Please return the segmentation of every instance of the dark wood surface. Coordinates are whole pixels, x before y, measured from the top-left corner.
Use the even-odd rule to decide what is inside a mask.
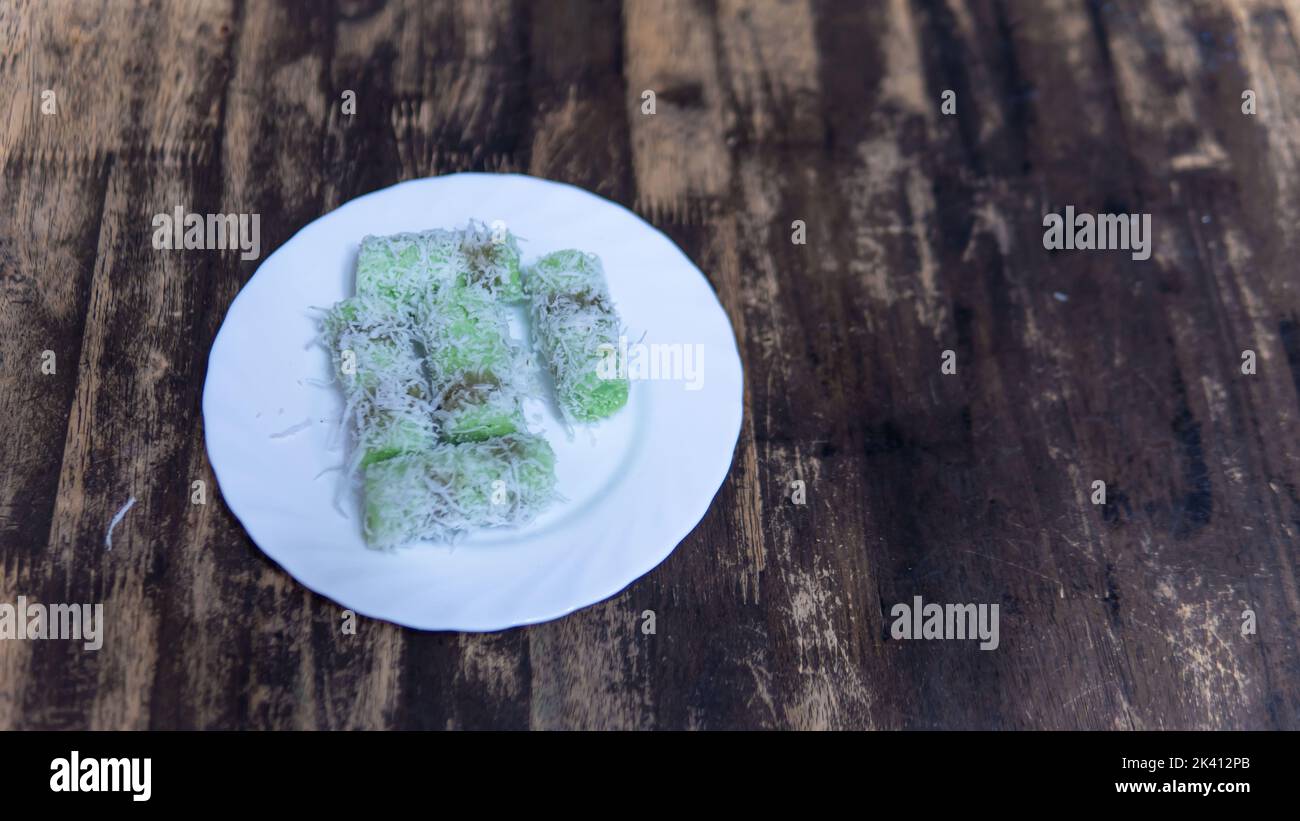
[[[1291,0],[1124,2],[997,0],[502,2],[5,2],[0,14],[0,601],[104,601],[108,628],[99,653],[69,642],[0,641],[0,728],[1300,728],[1297,565],[1300,408],[1300,4]],[[614,598],[548,624],[487,635],[421,633],[362,618],[355,636],[341,633],[339,606],[306,590],[259,552],[220,500],[205,455],[200,403],[209,348],[228,306],[258,265],[226,252],[155,252],[150,217],[169,210],[260,213],[263,257],[309,221],[350,199],[396,181],[463,170],[516,171],[577,184],[633,208],[670,235],[708,276],[733,322],[746,368],[745,420],[731,473],[703,521],[664,564]],[[918,595],[927,601],[999,603],[1001,647],[890,639],[890,607]],[[1152,214],[1153,255],[1043,250],[1043,214],[1064,209]],[[103,548],[109,521],[130,496],[138,500]],[[191,504],[192,481],[209,482],[208,504]],[[956,352],[957,374],[940,373],[941,351]],[[792,221],[806,221],[807,245],[791,243]],[[41,114],[42,90],[54,90],[58,113]],[[807,504],[790,502],[792,481],[806,481]],[[1107,504],[1090,503],[1094,480],[1107,482]],[[656,634],[641,633],[642,611],[656,611]],[[346,89],[356,91],[356,115],[339,112]],[[645,89],[658,95],[653,117],[639,110]],[[956,91],[957,115],[939,110],[946,89]],[[1257,352],[1257,373],[1241,373],[1245,349]],[[1243,610],[1256,613],[1257,633],[1242,635]],[[1256,92],[1256,114],[1242,113],[1243,90]],[[56,373],[40,371],[45,350],[56,352]]]

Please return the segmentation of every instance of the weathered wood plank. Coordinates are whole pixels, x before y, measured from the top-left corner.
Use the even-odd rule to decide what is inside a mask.
[[[207,156],[214,150],[218,108],[195,109],[194,100],[218,100],[223,72],[213,70],[226,50],[232,4],[226,0],[202,3],[191,9],[178,3],[158,9],[138,3],[113,3],[100,6],[65,0],[48,3],[22,2],[0,8],[0,42],[4,43],[0,66],[7,122],[0,132],[0,163],[57,163],[102,161],[107,155],[125,155],[191,163]],[[132,48],[117,47],[124,38]]]
[[[142,31],[160,45],[141,54],[125,54],[102,37],[83,37],[80,32],[93,26],[83,7],[53,7],[31,12],[28,30],[37,34],[5,68],[22,78],[9,86],[19,99],[39,99],[40,86],[56,85],[55,110],[13,120],[3,163],[10,173],[33,182],[67,180],[42,193],[60,192],[48,205],[18,210],[25,266],[37,250],[56,266],[38,275],[44,297],[62,290],[68,324],[40,329],[57,348],[62,382],[50,382],[34,404],[39,409],[53,399],[63,405],[54,417],[66,431],[55,449],[33,437],[29,453],[63,454],[46,465],[58,482],[39,494],[49,511],[30,520],[45,527],[40,574],[29,576],[17,592],[42,601],[104,602],[110,640],[98,654],[64,643],[34,646],[19,697],[21,713],[9,717],[9,726],[146,726],[149,684],[158,645],[151,635],[157,614],[148,602],[156,555],[149,547],[150,534],[169,542],[176,530],[167,495],[183,499],[182,487],[153,486],[147,477],[174,474],[178,450],[184,449],[186,409],[174,398],[197,355],[185,334],[196,301],[150,246],[150,182],[187,177],[193,192],[193,168],[201,162],[195,139],[210,132],[211,112],[203,96],[221,48],[215,32],[225,10],[215,3],[197,15],[175,8],[146,19],[142,8],[118,8],[108,20],[109,27]],[[60,212],[68,207],[94,210],[94,220],[79,227],[80,260],[69,254]],[[118,554],[106,551],[104,534],[114,513],[138,492],[140,510],[116,532]],[[17,318],[16,301],[6,304],[6,317]],[[39,682],[61,681],[57,695]],[[194,77],[172,79],[189,68]]]
[[[59,483],[60,462],[78,374],[85,308],[97,246],[105,183],[103,173],[54,168],[9,166],[0,176],[0,207],[13,218],[0,223],[0,279],[5,307],[0,312],[0,408],[6,435],[0,438],[0,568],[0,594],[7,603],[44,589],[64,595],[66,591],[50,583],[45,551]],[[26,680],[33,660],[33,646],[14,641],[0,643],[0,727],[18,726],[24,721],[24,690],[15,684]]]

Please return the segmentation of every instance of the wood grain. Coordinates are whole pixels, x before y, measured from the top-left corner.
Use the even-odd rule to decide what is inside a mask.
[[[0,4],[0,438],[0,601],[104,601],[109,625],[98,653],[67,642],[0,641],[0,728],[1300,728],[1300,593],[1298,587],[1300,388],[1300,4],[1286,0],[881,0],[869,3],[769,0],[194,2],[61,2]],[[208,351],[227,308],[258,265],[230,253],[154,251],[150,217],[165,210],[260,213],[263,257],[322,212],[399,180],[462,170],[517,171],[577,184],[633,208],[672,237],[708,276],[733,323],[746,369],[745,418],[731,473],[703,521],[663,565],[613,598],[555,622],[488,635],[421,633],[366,619],[344,634],[337,605],[305,590],[259,552],[224,506],[206,459],[200,405]],[[1001,647],[891,639],[890,608],[919,594],[927,601],[999,603]],[[1152,214],[1153,255],[1043,250],[1043,215],[1069,204],[1079,211]],[[136,502],[104,546],[109,520],[132,497]],[[1090,503],[1092,481],[1107,482],[1107,504]],[[942,351],[956,351],[957,374],[940,373]],[[208,504],[191,504],[192,482],[206,482]],[[1245,349],[1258,353],[1258,373],[1241,373]],[[957,115],[940,112],[943,91],[956,92]],[[807,504],[791,503],[793,481],[806,482]],[[1257,633],[1242,635],[1242,611],[1256,613]],[[641,633],[643,611],[656,612],[656,634]],[[793,221],[806,223],[807,244],[791,242]],[[54,90],[57,113],[41,113],[44,90]],[[642,113],[642,91],[656,92],[655,114]],[[1241,111],[1245,89],[1257,96],[1256,114]]]

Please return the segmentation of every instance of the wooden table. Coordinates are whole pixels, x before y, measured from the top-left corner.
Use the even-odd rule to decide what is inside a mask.
[[[164,2],[156,8],[115,0],[0,5],[0,426],[0,601],[105,602],[107,627],[100,652],[66,641],[0,641],[0,728],[1300,728],[1297,531],[1300,526],[1300,276],[1300,3],[1290,0],[1119,2],[1000,0],[501,2]],[[155,251],[151,217],[170,211],[260,213],[262,258],[309,221],[353,198],[396,181],[463,170],[521,172],[577,184],[630,207],[670,235],[709,277],[733,323],[746,369],[745,420],[731,473],[703,521],[665,563],[616,597],[549,624],[486,635],[420,633],[365,619],[343,634],[339,606],[306,590],[257,550],[222,502],[206,459],[200,405],[209,348],[228,306],[259,264],[222,251]],[[1000,646],[893,638],[894,604],[923,602],[999,604]],[[1044,214],[1076,212],[1150,214],[1153,253],[1044,249]],[[137,499],[104,548],[109,522],[131,497]],[[195,481],[207,482],[206,504],[193,504]]]

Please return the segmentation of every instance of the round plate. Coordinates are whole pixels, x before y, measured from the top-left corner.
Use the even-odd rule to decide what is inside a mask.
[[[306,226],[264,261],[233,303],[212,347],[203,398],[207,451],[225,501],[260,548],[304,585],[358,613],[414,628],[486,631],[549,620],[609,597],[660,563],[701,519],[729,470],[742,419],[742,369],[731,326],[706,278],[668,238],[629,210],[578,188],[520,175],[459,174],[405,182],[355,199]],[[477,531],[453,545],[418,544],[391,552],[368,549],[361,536],[359,493],[339,491],[347,438],[340,432],[342,395],[332,383],[328,352],[314,343],[318,311],[352,294],[357,249],[363,236],[463,226],[470,219],[504,223],[520,240],[525,264],[556,249],[575,248],[599,254],[628,337],[630,360],[659,358],[658,378],[632,379],[629,404],[611,419],[567,434],[549,401],[531,401],[525,409],[531,429],[546,436],[557,454],[557,485],[565,498],[525,528]],[[526,341],[521,309],[512,321],[516,335]]]

